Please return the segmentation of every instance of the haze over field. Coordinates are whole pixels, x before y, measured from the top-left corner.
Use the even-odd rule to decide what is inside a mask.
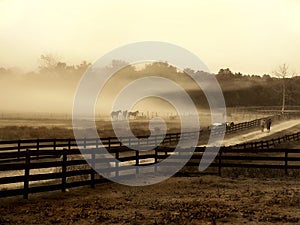
[[[207,65],[211,72],[217,74],[221,68],[230,68],[233,73],[252,74],[259,75],[270,74],[283,63],[287,63],[291,72],[300,71],[299,57],[300,47],[298,43],[300,36],[300,2],[292,0],[241,1],[237,0],[187,1],[142,1],[133,0],[124,2],[120,0],[112,1],[42,1],[30,0],[26,1],[10,0],[1,0],[0,7],[0,112],[71,113],[74,96],[79,80],[90,62],[94,62],[105,53],[121,45],[134,42],[148,40],[155,40],[173,43],[187,49],[197,55]],[[243,105],[244,96],[249,96],[249,89],[256,87],[255,96],[258,100],[266,98],[272,99],[270,104],[276,103],[279,95],[274,91],[266,77],[263,82],[268,84],[262,88],[256,86],[262,82],[258,80],[254,81],[233,79],[229,76],[226,81],[221,84],[229,105]],[[102,107],[111,104],[115,93],[121,88],[124,83],[129,82],[119,76],[112,85],[108,85],[100,103]],[[149,111],[175,112],[170,105],[164,104],[160,109],[156,109],[157,105],[162,105],[162,100],[153,99],[136,106],[136,110]],[[183,79],[179,82],[192,96],[198,106],[206,106],[207,102],[191,82]],[[47,65],[42,57],[51,55],[58,65],[51,64]],[[289,104],[297,104],[297,97],[291,97]],[[47,71],[49,66],[55,67],[54,71]],[[265,92],[264,96],[257,95],[258,91]],[[174,80],[178,77],[173,69]],[[235,80],[233,86],[229,81],[230,79]],[[278,90],[278,82],[274,81],[274,84]],[[105,113],[109,114],[109,109],[105,108]],[[171,90],[163,90],[171,94]]]
[[[30,0],[26,1],[16,0],[1,0],[0,5],[0,58],[1,66],[8,67],[20,67],[31,70],[36,69],[37,57],[46,52],[56,53],[70,64],[77,64],[84,60],[94,62],[98,57],[116,47],[132,42],[144,40],[157,40],[169,42],[185,47],[199,56],[208,66],[212,72],[216,73],[219,69],[224,67],[247,74],[260,74],[269,73],[280,64],[288,62],[295,71],[300,71],[299,58],[300,47],[298,43],[300,35],[300,3],[296,0],[256,0],[252,1],[224,0],[200,1],[195,0],[183,1],[140,1],[136,0],[124,1],[120,0],[112,1],[52,1],[48,0],[44,1]]]

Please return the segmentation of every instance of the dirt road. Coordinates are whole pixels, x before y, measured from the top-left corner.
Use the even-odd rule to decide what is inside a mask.
[[[235,133],[233,137],[231,136],[228,137],[223,140],[222,145],[225,146],[233,145],[258,140],[260,140],[272,135],[272,136],[277,133],[289,130],[294,127],[299,125],[300,123],[300,119],[296,119],[298,120],[290,120],[275,124],[271,126],[271,131],[267,133],[266,128],[262,133],[259,126],[256,131],[252,131],[247,133],[239,134],[240,133]]]

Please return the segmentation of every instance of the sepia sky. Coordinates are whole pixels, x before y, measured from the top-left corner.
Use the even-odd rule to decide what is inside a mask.
[[[221,68],[229,67],[232,71],[258,75],[269,74],[283,63],[287,63],[293,71],[300,73],[300,1],[296,0],[204,0],[169,1],[153,0],[149,1],[133,0],[124,1],[120,0],[84,1],[32,0],[0,0],[0,67],[20,67],[27,71],[35,69],[38,65],[38,57],[44,53],[50,53],[58,55],[61,59],[69,64],[77,64],[84,60],[92,62],[105,53],[118,46],[133,42],[147,40],[165,41],[179,45],[195,53],[205,62],[212,72],[216,72]]]

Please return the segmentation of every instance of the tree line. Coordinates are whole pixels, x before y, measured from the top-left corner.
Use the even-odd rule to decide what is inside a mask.
[[[300,76],[293,76],[289,77],[285,63],[279,70],[273,73],[273,76],[266,74],[262,76],[256,75],[246,75],[239,72],[235,73],[228,68],[220,69],[217,74],[213,74],[218,81],[223,92],[227,107],[244,106],[275,106],[294,105],[300,105]],[[189,93],[196,105],[204,107],[208,107],[205,96],[190,76],[185,75],[188,73],[194,76],[207,76],[208,74],[201,71],[197,71],[187,68],[181,71],[166,62],[157,62],[145,64],[142,69],[138,69],[134,66],[127,63],[121,60],[113,60],[110,65],[104,68],[98,68],[100,73],[103,70],[109,70],[113,68],[124,68],[116,73],[116,79],[121,79],[129,81],[142,77],[149,76],[162,76],[178,83]],[[83,73],[88,69],[91,64],[85,61],[77,65],[68,65],[52,55],[48,54],[43,54],[39,60],[39,67],[37,71],[26,74],[32,76],[36,79],[42,79],[54,73],[59,75],[59,77],[67,77],[73,80],[79,80]],[[17,72],[13,70],[0,67],[0,79]],[[60,83],[60,78],[56,81]]]

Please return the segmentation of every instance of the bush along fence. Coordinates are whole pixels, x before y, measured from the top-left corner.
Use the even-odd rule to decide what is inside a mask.
[[[26,200],[30,193],[58,190],[64,191],[68,188],[86,185],[94,186],[107,180],[100,176],[86,163],[91,163],[96,162],[101,163],[103,159],[98,159],[97,155],[99,144],[99,139],[82,139],[76,144],[75,140],[60,140],[39,140],[38,144],[31,141],[20,141],[20,149],[10,148],[5,151],[3,145],[11,144],[8,142],[1,143],[0,160],[0,197],[22,195]],[[221,147],[217,156],[214,161],[209,167],[217,169],[219,175],[222,175],[222,169],[227,167],[252,168],[271,168],[284,170],[287,176],[290,169],[300,169],[300,149],[276,149],[271,147],[284,141],[299,141],[300,137],[300,133],[296,133],[279,138],[261,142],[239,145],[225,147]],[[112,176],[125,176],[131,173],[138,174],[138,166],[152,165],[161,161],[172,155],[173,161],[170,166],[178,161],[182,160],[182,155],[178,154],[174,154],[174,148],[162,145],[147,151],[135,151],[122,145],[114,139],[105,139],[108,151],[117,159],[125,165],[109,163],[107,171]],[[197,168],[202,157],[205,147],[196,147],[191,159],[184,168]],[[150,140],[138,140],[136,144],[143,146],[154,146],[155,142],[155,137]],[[171,145],[178,140],[178,135],[169,135],[163,142]],[[181,134],[186,138],[194,138],[192,133],[187,134]],[[90,156],[86,161],[82,156],[83,154]],[[128,165],[137,166],[134,171]],[[77,144],[85,149],[79,151]],[[31,150],[30,147],[36,148],[38,145],[38,149]]]

